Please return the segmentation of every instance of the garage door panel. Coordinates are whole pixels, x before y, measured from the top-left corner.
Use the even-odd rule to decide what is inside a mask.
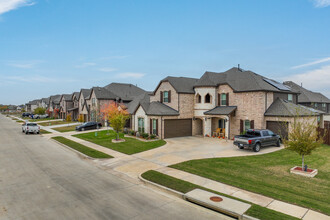
[[[281,136],[283,139],[287,139],[288,137],[288,122],[280,121],[266,121],[266,128]]]
[[[164,120],[164,137],[166,138],[181,137],[188,136],[192,136],[192,119],[166,119],[168,120]]]

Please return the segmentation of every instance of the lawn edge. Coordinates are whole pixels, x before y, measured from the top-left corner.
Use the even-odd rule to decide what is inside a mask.
[[[110,159],[114,158],[114,157],[108,154],[107,155],[111,156],[108,158],[97,158],[91,157],[79,151],[74,149],[69,146],[58,141],[54,139],[54,137],[53,137],[51,138],[49,138],[53,141],[57,143],[74,152],[78,154],[78,156],[84,159],[96,160],[94,159],[101,160]],[[61,136],[54,136],[57,137],[63,137]],[[87,147],[86,145],[85,147]]]

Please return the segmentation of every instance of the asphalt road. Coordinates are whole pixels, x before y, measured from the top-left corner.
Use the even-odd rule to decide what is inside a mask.
[[[39,135],[24,135],[18,123],[0,114],[0,219],[43,219],[117,219],[229,219],[227,217],[182,200],[153,191],[141,185],[122,179],[116,175],[111,174],[78,157],[77,154]]]

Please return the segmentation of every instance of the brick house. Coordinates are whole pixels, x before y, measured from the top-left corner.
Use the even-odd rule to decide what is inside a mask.
[[[48,113],[50,117],[57,117],[55,118],[59,117],[60,103],[61,95],[52,95],[54,96],[50,96],[49,99],[48,107],[47,112]]]
[[[90,120],[89,117],[89,98],[91,90],[92,89],[81,89],[78,98],[78,114],[82,116],[85,122]]]
[[[257,74],[251,71],[247,71],[237,68],[233,68],[221,73],[209,72],[205,72],[203,76],[199,79],[180,77],[167,77],[161,81],[153,93],[138,97],[128,105],[128,109],[132,117],[132,129],[142,131],[149,133],[156,134],[161,138],[165,138],[198,135],[207,135],[212,136],[218,128],[223,129],[225,137],[232,138],[250,128],[267,128],[286,137],[291,123],[294,119],[298,110],[302,117],[304,116],[314,118],[321,116],[321,122],[323,118],[322,112],[298,105],[298,92],[280,83]]]
[[[72,93],[71,97],[72,103],[73,104],[69,106],[67,110],[68,114],[71,114],[72,120],[73,121],[77,121],[79,116],[79,94],[81,93],[77,92],[73,92],[75,93]]]
[[[72,109],[73,107],[73,105],[72,94],[63,94],[60,99],[60,118],[62,119],[66,119],[66,118],[69,113],[69,109]]]

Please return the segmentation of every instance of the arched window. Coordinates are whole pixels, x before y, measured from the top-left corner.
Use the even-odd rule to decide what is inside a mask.
[[[196,103],[201,103],[201,97],[198,93],[196,96]]]
[[[211,103],[211,95],[209,93],[205,95],[205,103]]]

